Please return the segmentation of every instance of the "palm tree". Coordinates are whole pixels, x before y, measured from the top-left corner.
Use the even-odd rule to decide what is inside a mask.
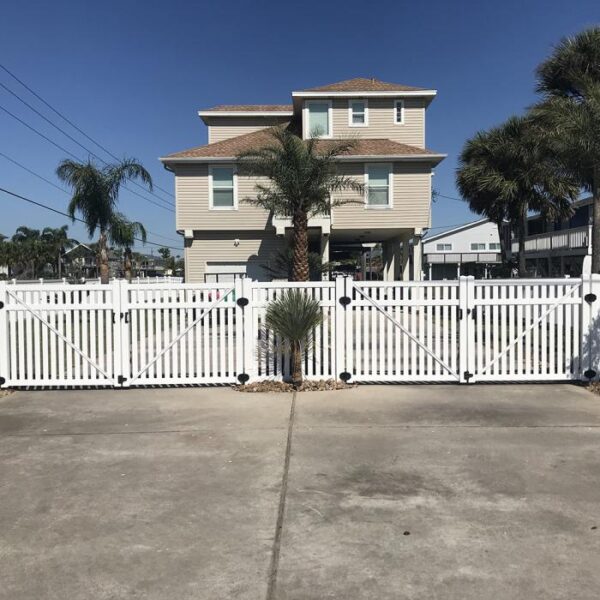
[[[600,273],[600,27],[596,26],[580,33],[574,37],[563,39],[549,58],[537,68],[537,91],[544,95],[544,100],[533,109],[533,115],[547,132],[554,151],[583,188],[593,194],[592,272]]]
[[[292,247],[286,245],[285,249],[277,251],[269,264],[262,265],[265,271],[270,275],[277,278],[286,277],[291,281],[293,276],[294,256],[294,252]],[[321,253],[315,252],[308,252],[309,275],[310,281],[317,281],[322,279],[322,275],[330,271],[333,263],[322,261]]]
[[[68,237],[68,225],[63,225],[62,227],[56,228],[45,227],[42,231],[41,238],[49,247],[50,252],[53,253],[56,258],[56,274],[59,279],[62,275],[62,256],[67,249],[71,248],[77,244],[77,240]]]
[[[15,231],[12,237],[12,241],[15,245],[16,263],[21,265],[21,275],[27,277],[28,274],[31,279],[38,277],[40,263],[44,265],[47,261],[44,251],[45,249],[41,241],[41,235],[40,230],[27,227],[28,226],[19,226]]]
[[[292,364],[291,374],[292,384],[296,387],[302,384],[303,377],[302,366],[302,357],[305,350],[310,347],[313,340],[313,330],[323,322],[322,311],[319,302],[310,296],[304,289],[289,289],[268,305],[265,317],[265,326],[283,341],[284,349],[289,350]]]
[[[92,237],[97,229],[99,230],[98,253],[101,283],[108,283],[109,277],[108,250],[108,239],[109,231],[115,215],[119,192],[122,185],[129,179],[139,179],[152,191],[152,180],[150,174],[140,163],[132,159],[125,159],[118,163],[99,168],[91,161],[84,163],[67,159],[62,162],[57,169],[57,176],[71,187],[73,191],[73,195],[68,207],[68,214],[73,220],[77,212],[81,215],[86,224],[89,236]]]
[[[123,265],[125,277],[127,281],[131,281],[132,275],[132,251],[131,247],[135,244],[136,238],[140,239],[144,244],[146,241],[146,230],[142,223],[129,221],[125,216],[119,213],[115,213],[111,222],[109,233],[110,240],[115,245],[124,249],[123,258]]]
[[[363,193],[363,185],[351,177],[339,175],[335,159],[355,146],[355,140],[340,141],[311,139],[304,141],[289,129],[278,127],[268,131],[272,140],[263,147],[238,154],[241,172],[247,175],[269,178],[270,185],[256,184],[257,198],[245,200],[270,211],[277,216],[291,218],[293,227],[293,258],[292,281],[308,281],[310,274],[308,256],[308,218],[318,214],[330,214],[331,208],[348,202],[350,200],[332,199],[331,195],[342,190],[352,190]]]
[[[467,141],[460,156],[457,174],[457,184],[461,194],[474,212],[485,216],[497,224],[502,242],[502,223],[507,220],[516,228],[519,242],[519,276],[526,276],[525,255],[525,229],[528,210],[539,211],[545,218],[552,219],[563,218],[570,215],[572,201],[577,197],[578,189],[577,183],[563,171],[544,143],[545,137],[528,117],[511,117],[502,125],[476,134],[473,138]]]

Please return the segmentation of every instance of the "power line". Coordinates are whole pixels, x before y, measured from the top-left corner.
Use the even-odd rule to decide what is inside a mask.
[[[69,195],[69,192],[63,188],[57,185],[48,179],[25,166],[9,156],[0,151],[0,156],[34,176],[47,183],[65,194]],[[172,238],[147,230],[151,235],[172,241],[180,241]]]
[[[66,213],[54,208],[39,202],[23,196],[4,188],[0,187],[0,191],[19,199],[32,204],[61,215],[73,220],[86,224],[84,220],[76,217],[72,217]],[[181,251],[181,247],[168,246],[146,240],[145,242],[140,238],[134,237],[133,239],[144,244],[149,244],[161,247],[167,247],[171,249]]]
[[[463,203],[465,203],[465,200],[453,197],[448,196],[443,194],[438,193],[434,193],[436,197],[440,197],[446,199],[457,201]]]
[[[9,75],[63,120],[94,144],[115,160],[121,160],[110,151],[86,133],[72,121],[54,107],[24,82],[20,79],[6,67],[0,63],[0,68],[4,70]],[[157,185],[154,186],[154,187],[171,197],[173,197],[172,193]]]
[[[0,110],[2,110],[10,116],[29,129],[50,143],[76,160],[80,162],[81,158],[76,155],[51,139],[10,111],[1,105],[0,106]],[[175,212],[174,209],[158,203],[151,199],[143,196],[137,192],[128,188],[126,188],[129,192],[154,205],[170,212]]]

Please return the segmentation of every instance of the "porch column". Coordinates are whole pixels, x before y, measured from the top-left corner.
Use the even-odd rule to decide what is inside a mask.
[[[321,259],[322,263],[328,263],[330,260],[330,243],[329,238],[330,236],[322,233],[320,239],[320,249]],[[325,271],[322,275],[322,280],[329,280],[329,273]]]
[[[421,234],[419,233],[413,237],[413,280],[418,281],[422,280],[422,249]]]
[[[402,253],[401,274],[401,278],[404,282],[410,280],[410,235],[405,235],[402,240]]]
[[[386,241],[382,243],[383,257],[383,275],[385,281],[393,281],[394,277],[394,249],[393,251],[392,241]]]

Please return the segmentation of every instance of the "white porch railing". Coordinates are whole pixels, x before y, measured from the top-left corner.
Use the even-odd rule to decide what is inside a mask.
[[[590,240],[590,228],[586,226],[578,228],[569,229],[528,236],[525,241],[525,252],[549,252],[555,250],[584,249],[589,247]],[[512,240],[512,253],[518,252],[518,241]]]

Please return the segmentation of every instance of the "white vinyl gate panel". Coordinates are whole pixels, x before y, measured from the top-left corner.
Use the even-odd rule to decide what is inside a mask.
[[[192,384],[199,383],[214,384],[235,382],[237,371],[237,335],[239,328],[236,324],[240,310],[236,302],[236,290],[232,283],[226,284],[187,284],[169,285],[165,284],[149,285],[131,284],[124,287],[123,316],[126,322],[124,345],[131,350],[124,359],[123,386]]]
[[[303,362],[304,374],[307,379],[324,379],[337,378],[335,367],[335,356],[336,350],[335,327],[336,302],[335,297],[335,282],[323,281],[304,284],[284,282],[252,282],[251,290],[252,324],[250,356],[255,358],[254,370],[247,371],[252,378],[280,379],[289,376],[291,366],[289,353],[282,345],[281,340],[265,327],[264,319],[268,304],[289,289],[300,286],[313,298],[319,302],[323,316],[323,323],[313,331],[313,344],[305,350]]]
[[[586,309],[586,304],[582,297],[583,284],[581,279],[534,279],[530,280],[489,280],[471,282],[474,289],[470,327],[472,331],[469,362],[474,381],[540,381],[580,379],[581,365],[582,311]]]
[[[457,381],[459,377],[459,355],[460,341],[458,281],[440,282],[357,282],[347,281],[347,291],[350,302],[346,308],[346,371],[350,373],[353,381],[364,382],[388,381],[393,382],[420,381]]]
[[[66,285],[61,282],[57,284],[32,284],[5,286],[3,295],[4,311],[0,333],[1,353],[5,352],[2,375],[7,386],[35,385],[40,386],[115,386],[115,358],[117,354],[117,326],[114,309],[114,298],[115,288],[111,286]]]

